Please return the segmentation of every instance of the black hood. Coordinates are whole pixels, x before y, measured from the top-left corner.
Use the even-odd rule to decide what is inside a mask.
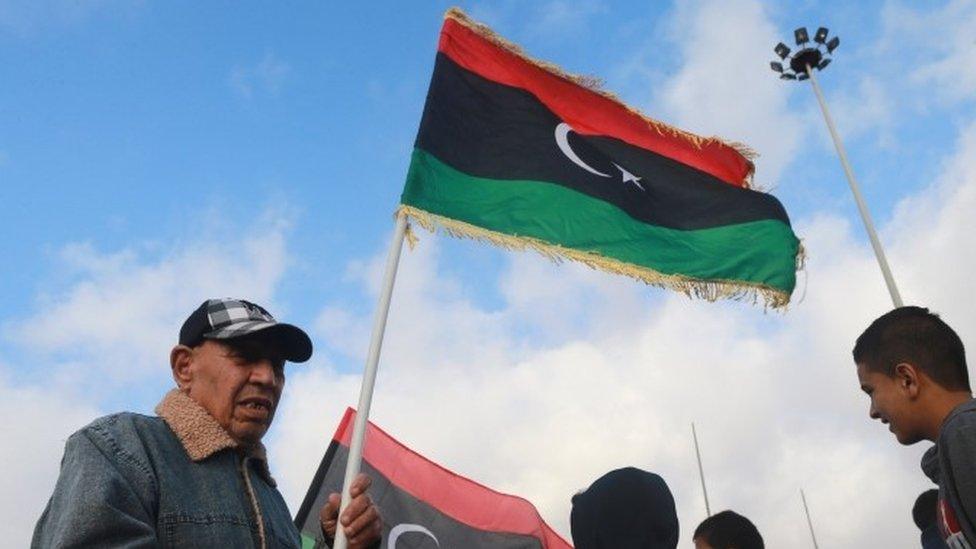
[[[659,475],[631,467],[612,471],[599,478],[586,490],[574,496],[571,514],[571,528],[575,549],[673,549],[678,545],[679,525],[671,492],[664,480]]]

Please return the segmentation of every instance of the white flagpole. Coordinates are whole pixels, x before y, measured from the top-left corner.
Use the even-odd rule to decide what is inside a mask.
[[[814,549],[818,549],[818,544],[815,535],[808,507],[803,489],[801,488],[800,492],[811,536],[813,543]]]
[[[375,315],[370,345],[362,382],[361,390],[344,478],[339,517],[351,501],[350,490],[351,484],[360,471],[362,452],[382,343],[395,279],[407,223],[406,215],[397,215],[396,224],[388,256],[383,284],[381,288],[379,303]],[[341,523],[337,523],[334,549],[346,549],[347,541]]]
[[[806,70],[825,119],[826,123],[844,170],[851,190],[854,196],[861,218],[866,229],[894,306],[899,307],[903,306],[903,302],[886,259],[882,246],[876,232],[869,212],[860,191],[853,172],[850,166],[844,149],[831,117],[825,100],[813,70],[810,65],[806,65]]]
[[[698,440],[694,422],[692,422],[692,426],[693,436],[697,460],[698,467],[704,498],[707,516],[711,516],[710,508],[705,481]]]

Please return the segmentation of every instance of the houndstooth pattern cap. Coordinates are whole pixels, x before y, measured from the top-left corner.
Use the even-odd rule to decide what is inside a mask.
[[[252,302],[240,299],[224,298],[222,299],[210,299],[201,304],[187,319],[181,328],[179,342],[184,345],[195,346],[207,339],[232,339],[263,331],[273,335],[271,339],[287,360],[294,362],[304,362],[312,355],[312,345],[310,339],[303,330],[290,324],[280,323],[264,308]]]

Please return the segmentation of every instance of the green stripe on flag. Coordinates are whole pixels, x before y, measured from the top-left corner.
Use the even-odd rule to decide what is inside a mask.
[[[405,188],[401,197],[402,203],[430,213],[516,237],[528,237],[563,247],[591,253],[649,269],[665,275],[678,275],[708,282],[738,282],[766,287],[790,294],[795,284],[796,257],[800,244],[789,226],[778,220],[763,220],[699,230],[678,230],[651,225],[635,220],[614,205],[556,184],[538,181],[489,179],[470,176],[445,164],[420,148],[414,150]]]

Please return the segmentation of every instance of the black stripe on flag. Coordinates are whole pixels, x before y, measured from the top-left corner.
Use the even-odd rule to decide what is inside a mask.
[[[383,519],[382,547],[392,549],[433,549],[456,548],[485,549],[538,549],[542,547],[540,541],[533,536],[478,529],[458,521],[400,489],[364,460],[360,469],[371,477],[372,483],[369,493],[381,511]],[[331,492],[340,492],[349,449],[333,441],[330,446],[314,478],[310,489],[296,517],[296,525],[303,535],[316,540],[316,548],[325,546],[317,515]],[[397,540],[391,540],[391,533],[399,526]],[[425,532],[416,526],[428,531],[436,538],[436,542]]]
[[[661,155],[608,136],[582,136],[570,131],[568,138],[570,148],[585,164],[608,177],[593,174],[569,159],[556,142],[555,129],[561,121],[532,94],[524,90],[492,81],[461,67],[443,53],[438,53],[416,145],[456,169],[472,176],[494,179],[540,181],[562,185],[615,205],[635,219],[649,224],[683,230],[692,230],[775,218],[789,225],[787,214],[777,199],[771,195],[731,185],[701,171]],[[626,182],[621,168],[641,178],[638,184]]]

